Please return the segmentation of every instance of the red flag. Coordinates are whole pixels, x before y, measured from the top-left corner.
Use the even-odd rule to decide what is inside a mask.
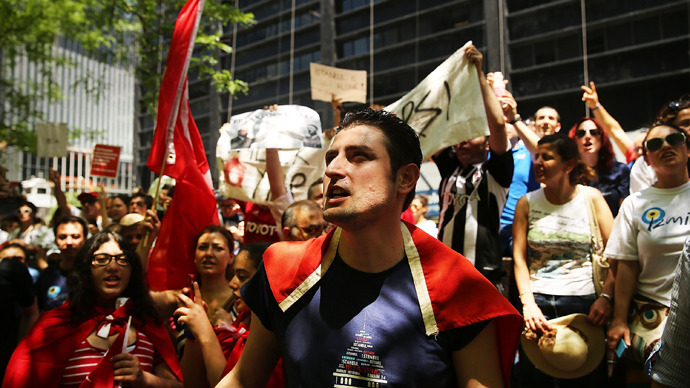
[[[190,111],[187,87],[187,70],[199,21],[203,7],[204,0],[189,0],[180,12],[175,27],[159,95],[157,123],[147,165],[153,172],[170,176],[177,180],[173,202],[162,222],[160,233],[149,259],[148,277],[150,288],[154,290],[177,289],[186,286],[186,273],[195,272],[194,259],[194,239],[201,229],[210,224],[218,224],[217,208],[208,165],[201,137]]]
[[[80,388],[109,388],[113,387],[114,379],[114,364],[111,360],[111,358],[118,354],[122,353],[126,351],[128,335],[129,329],[131,325],[131,315],[128,324],[124,326],[106,353],[98,364],[85,379],[80,386]]]

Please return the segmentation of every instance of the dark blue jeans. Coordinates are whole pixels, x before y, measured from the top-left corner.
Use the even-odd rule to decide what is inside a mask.
[[[576,379],[557,379],[545,374],[536,368],[529,360],[520,346],[519,351],[519,362],[515,367],[519,387],[556,387],[560,388],[569,387],[583,387],[588,388],[607,387],[607,382],[606,365],[604,359],[594,371],[587,375]],[[577,313],[589,314],[589,310],[596,297],[594,294],[585,296],[559,296],[535,293],[534,296],[535,301],[547,320]]]

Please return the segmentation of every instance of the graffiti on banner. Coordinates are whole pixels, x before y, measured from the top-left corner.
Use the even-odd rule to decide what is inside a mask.
[[[487,121],[480,87],[475,66],[471,65],[464,56],[465,49],[473,43],[469,41],[452,55],[431,73],[411,91],[397,101],[386,107],[385,110],[394,113],[411,126],[419,134],[422,151],[425,159],[442,149],[469,139],[489,134]]]

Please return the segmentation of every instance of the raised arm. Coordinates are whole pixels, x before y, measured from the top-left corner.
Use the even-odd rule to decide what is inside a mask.
[[[525,145],[529,152],[533,155],[536,153],[538,141],[541,138],[523,122],[521,118],[516,120],[519,116],[517,109],[517,102],[509,91],[505,91],[504,95],[498,99],[502,105],[504,114],[506,121],[511,122],[517,131],[518,135]]]
[[[583,91],[582,101],[584,101],[593,113],[597,121],[601,124],[607,135],[611,137],[616,145],[623,154],[627,156],[628,151],[635,146],[633,142],[628,136],[620,125],[607,111],[600,103],[594,82],[590,80],[589,87],[582,85],[581,88]]]
[[[61,187],[61,176],[57,171],[50,167],[49,172],[49,179],[54,185],[53,190],[53,194],[56,199],[58,208],[59,208],[62,215],[65,216],[70,215],[70,209],[66,199],[66,197]]]
[[[499,155],[505,153],[508,149],[508,143],[503,112],[500,102],[496,97],[493,89],[487,81],[482,69],[482,64],[483,56],[475,46],[470,46],[465,50],[465,55],[470,63],[476,67],[483,100],[488,123],[490,134],[489,142],[491,151]]]

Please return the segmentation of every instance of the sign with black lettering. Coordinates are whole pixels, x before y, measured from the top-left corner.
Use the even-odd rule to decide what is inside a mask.
[[[452,55],[431,73],[410,92],[384,109],[399,116],[418,133],[424,158],[427,159],[439,150],[466,140],[489,134],[487,121],[476,68],[468,62],[464,56],[465,48],[472,44],[471,40]]]

